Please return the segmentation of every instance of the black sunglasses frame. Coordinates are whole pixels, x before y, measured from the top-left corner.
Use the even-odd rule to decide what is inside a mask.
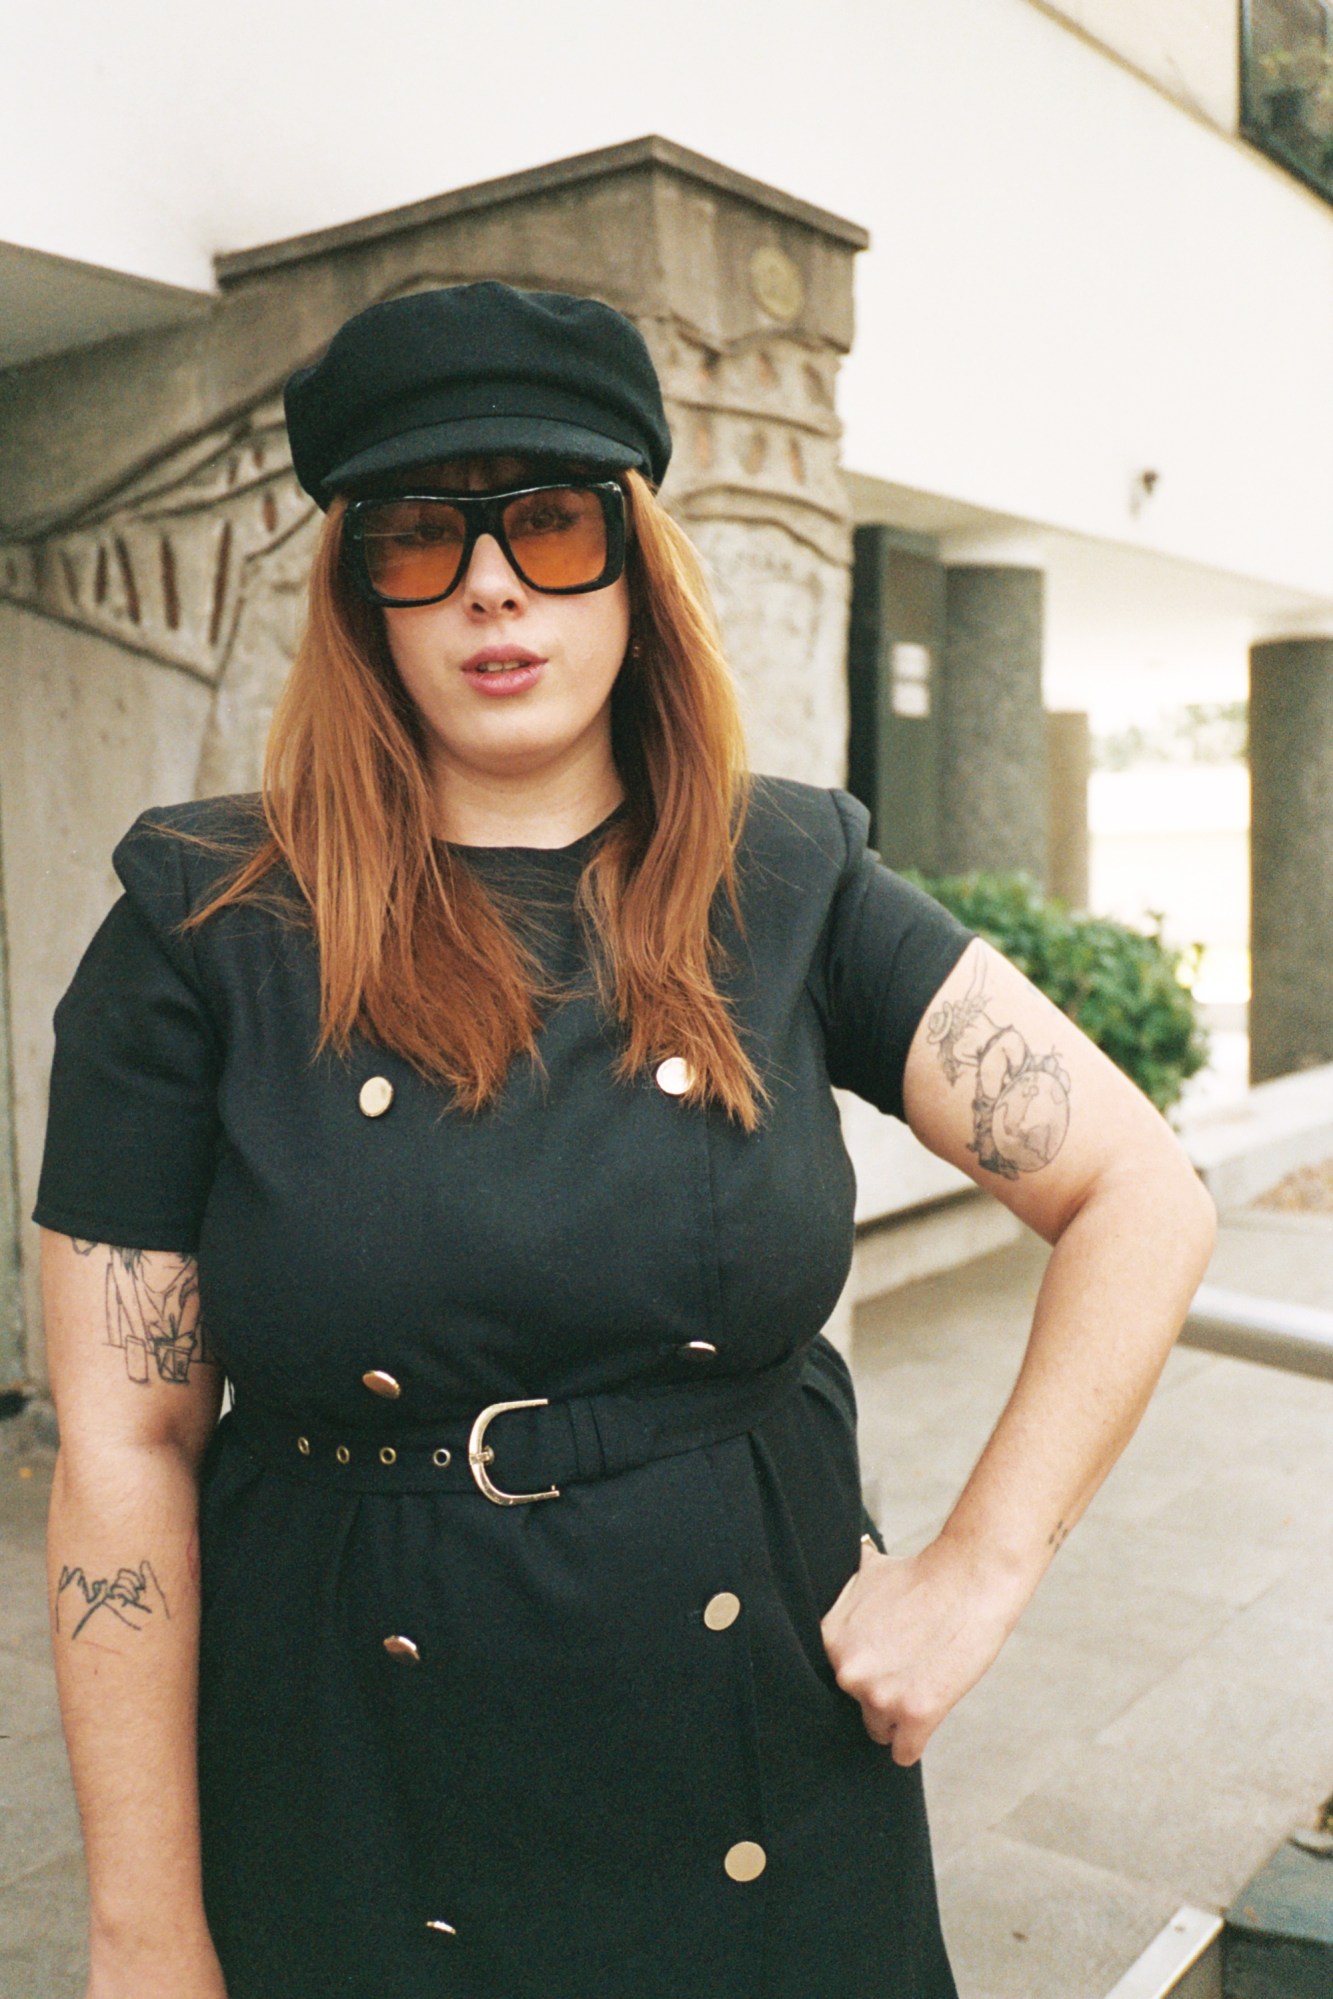
[[[623,572],[627,542],[625,492],[617,481],[573,477],[485,494],[414,489],[350,500],[344,518],[342,548],[360,592],[370,603],[391,608],[414,608],[443,601],[454,593],[465,579],[479,537],[489,532],[496,540],[506,560],[525,587],[546,595],[583,594],[612,585]],[[364,519],[371,508],[404,501],[446,501],[463,513],[465,533],[457,574],[448,589],[428,598],[400,598],[382,593],[371,580],[364,544]],[[546,492],[570,490],[593,492],[599,498],[606,535],[606,559],[600,576],[587,583],[548,589],[527,578],[510,545],[503,524],[503,510],[515,500]]]

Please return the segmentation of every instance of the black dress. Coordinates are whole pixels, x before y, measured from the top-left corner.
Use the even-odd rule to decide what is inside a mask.
[[[232,908],[182,939],[173,929],[223,864],[150,825],[234,833],[254,799],[205,800],[142,814],[113,855],[125,891],[93,939],[60,1006],[37,1222],[78,1238],[197,1254],[203,1322],[234,1395],[201,1469],[200,1824],[208,1917],[233,1999],[954,1999],[938,1918],[920,1775],[872,1741],[824,1653],[819,1620],[859,1563],[863,1510],[850,1372],[821,1332],[850,1268],[854,1187],[831,1082],[897,1116],[911,1033],[971,934],[866,849],[867,813],[845,793],[767,777],[758,781],[739,857],[746,937],[718,915],[734,962],[721,982],[774,1100],[756,1134],[682,1102],[671,1062],[627,1085],[610,1077],[618,1030],[597,1010],[571,897],[602,827],[561,850],[465,849],[465,860],[514,905],[573,996],[550,1011],[540,1034],[544,1073],[519,1063],[495,1107],[468,1118],[394,1054],[358,1039],[349,1063],[311,1056],[319,1013],[313,935],[258,907]],[[483,1442],[471,1430],[486,1405],[546,1401],[494,1414]],[[558,1493],[504,1504],[494,1494]]]

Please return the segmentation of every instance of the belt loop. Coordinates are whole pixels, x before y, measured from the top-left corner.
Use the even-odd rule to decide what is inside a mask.
[[[565,1405],[574,1444],[577,1478],[581,1481],[598,1479],[606,1475],[608,1468],[593,1404],[587,1397],[569,1398]]]

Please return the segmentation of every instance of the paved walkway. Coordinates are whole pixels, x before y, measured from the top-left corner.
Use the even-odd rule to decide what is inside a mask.
[[[1221,1907],[1294,1825],[1308,1821],[1333,1784],[1333,1386],[1178,1349],[1139,1434],[1055,1564],[1001,1660],[938,1733],[926,1761],[944,1914],[963,1999],[1099,1999],[1183,1900]],[[1029,1238],[978,1263],[890,1294],[858,1313],[855,1354],[867,1496],[891,1546],[905,1552],[930,1536],[985,1438],[1016,1368],[1047,1251]],[[15,1999],[82,1999],[85,1905],[77,1823],[61,1741],[47,1642],[42,1542],[51,1453],[17,1454],[0,1427],[0,1992]],[[1333,1306],[1333,1221],[1251,1213],[1224,1231],[1210,1277],[1220,1285]]]
[[[1221,1909],[1292,1828],[1310,1822],[1333,1784],[1333,1386],[1179,1347],[1135,1438],[1059,1556],[996,1666],[935,1735],[925,1762],[945,1923],[963,1999],[1100,1999],[1183,1901]],[[1030,1236],[1009,1250],[878,1300],[858,1314],[855,1355],[867,1497],[894,1552],[909,1552],[930,1537],[983,1443],[1015,1372],[1047,1250]],[[1333,1307],[1333,1221],[1250,1212],[1223,1228],[1209,1280],[1233,1289]]]

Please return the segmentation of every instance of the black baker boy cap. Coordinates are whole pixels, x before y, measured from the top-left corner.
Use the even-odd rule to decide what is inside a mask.
[[[301,486],[325,509],[339,490],[439,458],[497,452],[574,458],[606,474],[635,466],[660,485],[673,449],[657,376],[644,338],[628,318],[599,300],[556,292],[525,291],[490,280],[414,293],[372,305],[344,322],[319,360],[297,371],[286,383],[284,399],[294,469]]]

